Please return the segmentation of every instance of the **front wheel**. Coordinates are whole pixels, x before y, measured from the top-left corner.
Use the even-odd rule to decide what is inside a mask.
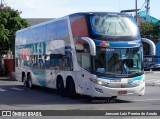
[[[69,81],[68,92],[69,96],[73,99],[76,99],[77,97],[77,95],[74,82],[75,81],[71,80]]]

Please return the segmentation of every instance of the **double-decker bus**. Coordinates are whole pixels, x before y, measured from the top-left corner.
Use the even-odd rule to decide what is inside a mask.
[[[144,95],[145,89],[145,82],[143,66],[143,48],[140,33],[134,18],[131,15],[119,13],[101,12],[88,12],[86,13],[76,13],[57,19],[50,20],[50,21],[33,26],[17,31],[16,35],[15,52],[16,78],[24,83],[24,86],[31,88],[35,85],[50,88],[57,89],[61,95],[67,94],[72,98],[76,97],[76,94],[87,95],[91,97],[116,97],[120,95],[126,95],[131,94]]]

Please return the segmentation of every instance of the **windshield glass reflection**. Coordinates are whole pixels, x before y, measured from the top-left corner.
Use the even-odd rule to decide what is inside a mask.
[[[134,48],[126,48],[118,49],[101,47],[97,47],[97,53],[96,58],[95,56],[93,60],[94,66],[94,72],[99,73],[102,75],[110,75],[115,76],[119,75],[122,76],[127,75],[125,76],[134,75],[140,75],[142,72],[142,57],[141,46],[139,49],[138,47]]]
[[[89,17],[90,21],[91,28],[92,30],[92,34],[95,35],[112,36],[140,36],[138,28],[135,21],[133,17],[129,16],[112,15],[93,15]]]

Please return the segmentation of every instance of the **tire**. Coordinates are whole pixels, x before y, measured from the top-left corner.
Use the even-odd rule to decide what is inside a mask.
[[[75,89],[75,85],[73,80],[71,80],[69,81],[68,92],[69,96],[73,99],[76,99],[77,97],[76,90]]]
[[[111,99],[117,99],[117,96],[112,96]]]
[[[24,75],[23,80],[23,85],[26,87],[28,87],[28,81],[26,77]]]
[[[31,89],[33,88],[32,79],[30,73],[27,78],[28,83],[28,87]]]
[[[60,95],[64,97],[66,95],[64,85],[63,79],[61,78],[60,77],[57,81],[57,90]]]

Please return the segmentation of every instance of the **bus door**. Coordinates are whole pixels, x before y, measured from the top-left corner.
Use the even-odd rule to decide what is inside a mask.
[[[88,95],[90,95],[91,90],[90,81],[90,72],[89,74],[90,68],[90,63],[91,65],[90,60],[90,54],[88,53],[77,53],[78,62],[81,67],[81,70],[77,75],[78,80],[81,86],[82,93]]]
[[[49,55],[45,55],[44,58],[43,68],[45,69],[46,75],[46,87],[53,88],[55,88],[54,83],[55,85],[56,72],[54,64],[53,66],[51,62],[52,57]]]

